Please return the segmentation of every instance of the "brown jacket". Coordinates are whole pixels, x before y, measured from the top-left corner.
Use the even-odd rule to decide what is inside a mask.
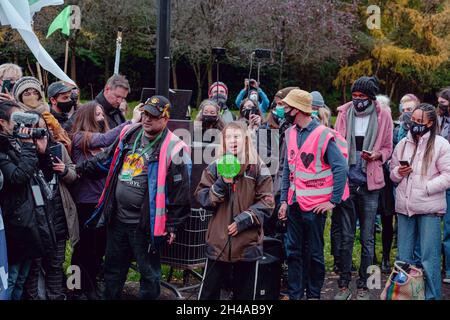
[[[73,164],[68,152],[63,144],[62,147],[62,155],[63,159],[61,159],[66,165],[67,169],[67,173],[59,181],[59,187],[64,210],[68,229],[69,239],[73,248],[79,240],[79,223],[77,209],[70,192],[69,191],[67,186],[73,183],[77,178],[77,174],[75,169],[75,165]]]
[[[231,185],[225,183],[217,173],[217,162],[212,162],[204,171],[200,182],[195,192],[196,198],[203,207],[214,212],[210,220],[206,237],[207,247],[206,254],[209,259],[227,262],[254,261],[262,257],[263,227],[264,218],[272,214],[274,207],[274,202],[270,172],[264,164],[248,166],[246,171],[235,178],[235,188],[233,192]],[[228,227],[232,222],[236,222],[239,233],[228,241]],[[231,213],[230,207],[232,202],[233,208]]]

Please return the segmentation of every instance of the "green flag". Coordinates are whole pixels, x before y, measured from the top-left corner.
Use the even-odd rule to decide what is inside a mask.
[[[68,36],[70,35],[70,26],[71,6],[69,5],[57,16],[51,24],[48,31],[47,38],[57,30],[60,29],[62,33]]]

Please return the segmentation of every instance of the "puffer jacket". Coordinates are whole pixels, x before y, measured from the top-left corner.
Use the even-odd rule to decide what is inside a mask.
[[[272,214],[275,205],[272,190],[272,178],[265,164],[249,165],[244,173],[235,177],[235,190],[230,190],[230,185],[224,182],[217,172],[217,161],[210,164],[203,172],[201,180],[195,192],[195,197],[204,208],[215,212],[209,223],[206,239],[207,246],[206,254],[209,259],[227,262],[250,261],[255,261],[262,257],[263,251],[262,245],[263,239],[263,221]],[[228,227],[232,221],[236,222],[238,230],[237,235],[228,240]],[[233,210],[229,210],[231,201],[233,206]]]
[[[417,150],[413,160],[414,152],[416,145],[410,132],[407,137],[401,140],[395,148],[390,165],[391,172],[390,177],[393,182],[398,184],[396,191],[396,212],[410,216],[422,214],[434,214],[443,215],[446,211],[446,189],[450,188],[450,145],[445,138],[437,135],[435,140],[432,160],[425,175],[422,175],[422,166],[427,144],[431,134],[429,132],[420,138],[417,144]],[[412,171],[407,177],[403,177],[399,174],[400,160],[407,160],[412,166]]]

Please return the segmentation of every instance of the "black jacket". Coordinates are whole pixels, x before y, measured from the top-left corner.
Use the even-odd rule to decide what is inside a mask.
[[[35,145],[31,143],[22,143],[19,150],[11,144],[8,138],[2,135],[0,139],[0,169],[4,176],[4,184],[0,196],[0,203],[2,207],[7,241],[8,261],[12,264],[26,260],[52,254],[55,249],[55,236],[52,218],[47,212],[48,201],[46,199],[42,181],[48,180],[51,175],[47,167],[40,167],[49,160],[44,157],[38,157]],[[37,206],[33,195],[33,188],[39,188],[45,205]]]
[[[120,108],[115,108],[108,102],[104,96],[103,91],[101,91],[97,96],[95,100],[98,103],[103,107],[107,121],[108,121],[109,127],[111,129],[116,127],[120,125],[126,121],[125,117],[119,109]]]
[[[166,230],[172,232],[182,225],[184,221],[190,212],[190,166],[182,162],[178,163],[172,161],[169,167],[166,180],[167,200],[166,206],[167,212]],[[117,165],[106,191],[104,203],[101,213],[97,218],[92,221],[92,225],[102,226],[106,223],[111,223],[114,219],[117,213],[117,207],[115,195],[115,190],[117,183],[119,174],[122,168],[125,156],[131,149],[141,126],[138,126],[128,131],[123,138],[123,150],[120,157],[117,160]],[[80,164],[77,168],[78,172],[92,179],[96,179],[107,176],[108,171],[101,168],[109,168],[115,151],[119,143],[119,137],[113,145],[95,157]],[[149,194],[147,188],[145,199],[141,209],[141,219],[139,225],[141,230],[148,233],[150,229],[149,212]],[[161,142],[156,147],[151,156],[150,162],[158,161],[160,152]],[[161,139],[162,142],[165,136]]]

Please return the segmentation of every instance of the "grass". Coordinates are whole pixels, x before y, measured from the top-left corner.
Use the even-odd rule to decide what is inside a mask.
[[[324,249],[326,269],[328,272],[333,270],[333,258],[331,254],[330,229],[331,225],[331,215],[328,214],[324,233],[325,247]],[[353,261],[355,266],[359,265],[361,250],[361,246],[359,243],[359,228],[355,238],[355,244],[353,254]],[[379,261],[381,260],[382,254],[382,250],[381,233],[376,233],[376,254]],[[138,272],[131,268],[130,267],[127,280],[130,281],[139,281],[140,276]],[[134,107],[140,102],[138,101],[130,101],[128,104],[127,120],[131,118]],[[69,265],[72,253],[70,246],[67,246],[66,253],[66,260],[64,265],[65,271]],[[169,272],[169,266],[163,264],[162,269],[162,273],[163,279],[166,279]],[[182,270],[175,270],[173,276],[176,279],[182,279]],[[196,115],[198,114],[198,110],[195,107],[191,112],[191,119],[195,119]],[[394,248],[391,253],[391,261],[393,263],[396,252]],[[332,116],[332,124],[334,125],[336,120],[336,116]],[[237,115],[237,109],[232,111]]]

